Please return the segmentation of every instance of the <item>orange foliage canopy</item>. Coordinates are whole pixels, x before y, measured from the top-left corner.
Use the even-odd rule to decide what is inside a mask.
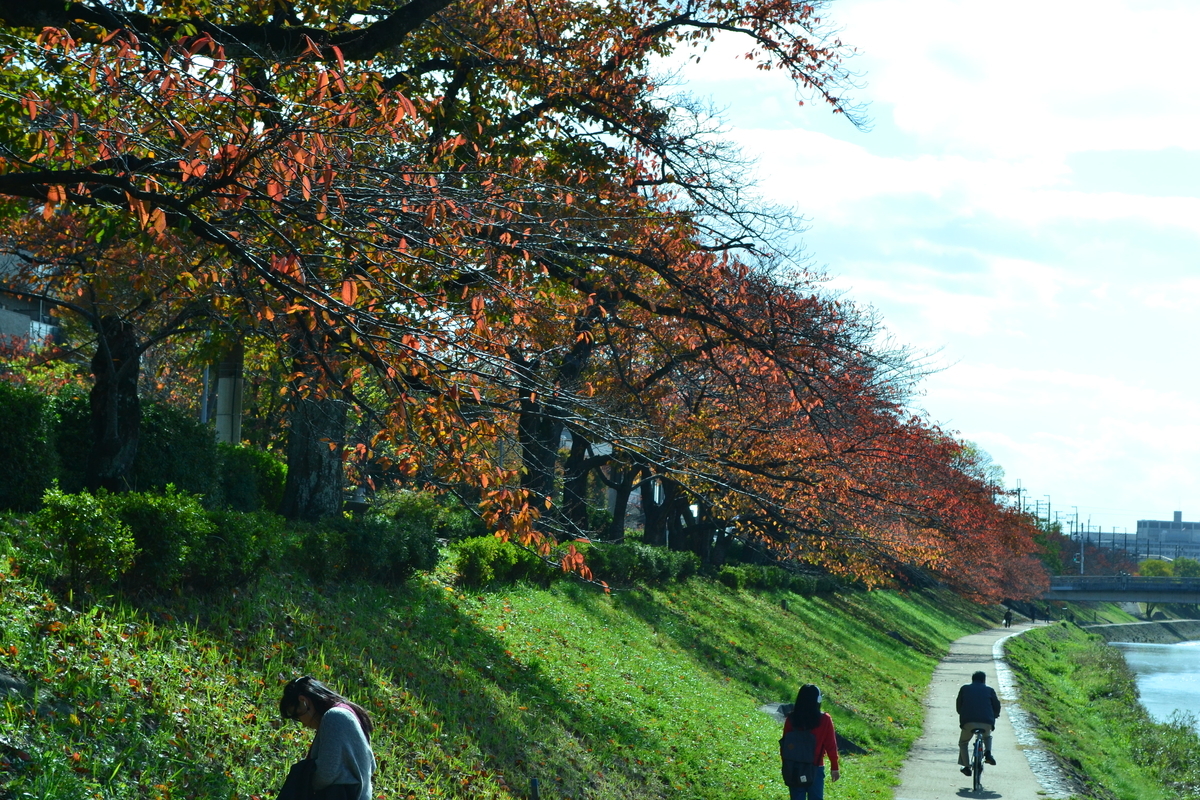
[[[484,518],[497,529],[531,542],[554,528],[556,453],[564,428],[583,441],[611,444],[610,465],[635,464],[646,481],[666,481],[689,508],[696,548],[732,529],[784,557],[878,584],[915,569],[930,572],[980,597],[1018,596],[1037,584],[1028,530],[960,463],[960,445],[902,409],[917,368],[907,354],[882,348],[872,319],[822,294],[818,281],[777,252],[792,230],[785,219],[745,200],[732,162],[699,113],[665,100],[651,78],[651,60],[724,33],[743,37],[760,67],[784,69],[797,84],[844,114],[842,44],[821,34],[820,3],[769,0],[639,3],[481,0],[231,8],[187,0],[147,4],[135,14],[97,0],[50,7],[0,0],[0,112],[6,123],[0,159],[0,193],[28,231],[72,225],[106,247],[132,223],[148,249],[150,291],[249,336],[269,337],[298,365],[292,386],[301,397],[338,397],[356,404],[379,432],[371,444],[393,473],[477,489]],[[34,262],[70,263],[44,247]]]

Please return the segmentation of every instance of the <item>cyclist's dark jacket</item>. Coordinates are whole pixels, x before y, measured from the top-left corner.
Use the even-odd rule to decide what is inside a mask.
[[[956,700],[956,709],[959,715],[960,724],[965,724],[971,722],[982,722],[994,726],[996,717],[1000,714],[1001,705],[994,690],[983,682],[972,682],[961,687]]]

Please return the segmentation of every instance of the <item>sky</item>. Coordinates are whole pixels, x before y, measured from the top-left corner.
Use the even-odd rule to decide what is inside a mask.
[[[925,380],[916,403],[934,422],[981,446],[1003,469],[1010,489],[1020,482],[1028,502],[1102,529],[1133,532],[1138,518],[1200,520],[1200,374],[1194,356],[1200,319],[1200,53],[1200,2],[1046,0],[1028,8],[967,0],[835,0],[823,15],[859,53],[849,63],[862,84],[851,96],[869,105],[870,130],[863,132],[819,104],[805,103],[782,75],[757,71],[721,41],[680,75],[685,90],[722,108],[730,137],[755,161],[760,193],[801,213],[809,221],[804,243],[813,265],[826,271],[831,287],[876,310],[897,340],[935,354],[940,371]]]

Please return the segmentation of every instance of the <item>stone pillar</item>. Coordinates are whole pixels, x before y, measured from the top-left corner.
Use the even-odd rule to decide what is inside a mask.
[[[229,346],[217,367],[217,397],[215,421],[216,429],[216,437],[219,442],[241,444],[241,431],[244,349],[240,340]]]

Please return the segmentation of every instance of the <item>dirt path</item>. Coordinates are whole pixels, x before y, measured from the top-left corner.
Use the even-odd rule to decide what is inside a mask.
[[[1039,744],[1028,718],[1016,703],[1015,684],[1001,657],[1000,641],[1030,628],[1028,623],[1014,625],[1011,629],[998,628],[965,637],[953,643],[947,656],[936,668],[925,701],[925,722],[923,734],[914,745],[901,771],[901,782],[894,795],[895,800],[948,800],[952,798],[978,798],[1024,800],[1043,798],[1070,798],[1071,787]],[[984,670],[988,684],[996,688],[1003,707],[994,736],[993,752],[998,764],[984,770],[982,792],[971,791],[971,778],[962,775],[957,764],[958,719],[954,706],[959,687],[970,680],[975,670]]]

